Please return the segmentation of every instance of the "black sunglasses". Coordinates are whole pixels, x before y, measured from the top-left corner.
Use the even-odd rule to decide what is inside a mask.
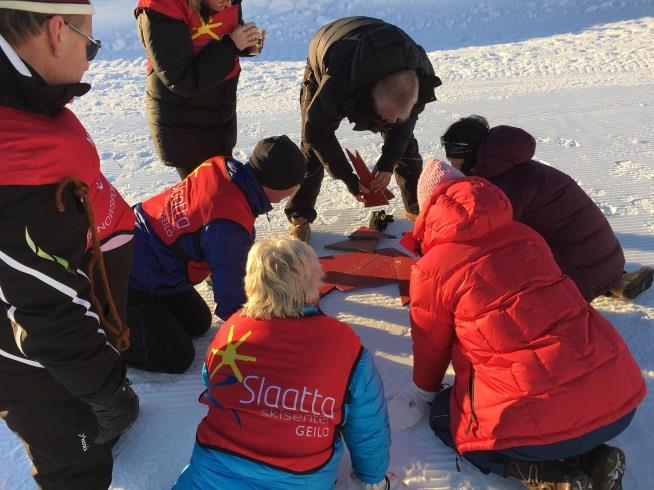
[[[442,138],[440,139],[441,145],[445,150],[447,155],[455,156],[456,155],[468,155],[474,152],[468,143],[458,142],[449,142]]]
[[[100,40],[97,40],[84,34],[77,28],[68,22],[64,21],[65,25],[75,32],[87,39],[89,42],[86,47],[87,61],[92,61],[97,55],[102,45]]]

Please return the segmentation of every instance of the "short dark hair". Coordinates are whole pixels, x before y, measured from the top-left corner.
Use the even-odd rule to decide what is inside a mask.
[[[18,46],[32,37],[41,33],[47,20],[54,15],[27,11],[8,9],[0,9],[0,35],[5,38],[8,43],[13,46]],[[82,15],[71,15],[60,15],[63,19],[76,27],[81,26]]]
[[[26,11],[7,9],[0,9],[0,34],[13,46],[18,46],[31,37],[39,34],[43,29],[44,24],[52,14],[46,14]]]

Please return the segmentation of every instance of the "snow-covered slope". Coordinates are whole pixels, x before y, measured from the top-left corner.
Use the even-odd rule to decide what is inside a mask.
[[[259,138],[284,133],[299,141],[298,94],[306,42],[315,29],[332,18],[357,14],[378,16],[402,26],[425,46],[444,85],[438,89],[439,102],[429,105],[419,121],[416,133],[423,153],[443,157],[437,141],[448,125],[459,117],[475,113],[485,115],[492,125],[505,124],[523,127],[538,139],[537,158],[572,175],[597,202],[611,222],[625,250],[629,268],[654,263],[654,55],[651,45],[654,34],[654,2],[650,0],[609,1],[549,0],[540,2],[517,0],[353,0],[345,3],[320,0],[244,0],[245,17],[255,19],[269,31],[268,52],[258,60],[244,62],[239,91],[239,142],[235,156],[245,159]],[[133,31],[130,0],[99,0],[95,32],[108,47],[86,76],[95,88],[73,105],[97,143],[105,173],[132,204],[177,180],[174,172],[161,166],[153,151],[144,115],[144,62]],[[195,428],[205,409],[199,404],[201,359],[197,359],[190,371],[181,377],[133,371],[130,375],[141,398],[142,414],[134,428],[117,447],[113,489],[169,489],[190,456]],[[394,285],[346,294],[333,292],[320,303],[324,310],[351,324],[375,355],[390,398],[411,378],[411,352],[407,310],[400,306]],[[393,434],[392,468],[412,489],[517,489],[521,486],[508,480],[486,477],[464,462],[461,472],[456,472],[453,453],[442,446],[424,423],[406,432]],[[641,366],[650,390],[654,389],[654,292],[649,291],[632,304],[604,298],[593,303],[622,333]],[[323,245],[357,228],[370,213],[356,204],[342,185],[326,178],[319,203],[314,244],[320,255]],[[627,452],[626,489],[651,489],[654,485],[650,462],[654,444],[650,435],[654,419],[653,395],[648,395],[630,428],[615,441]],[[28,462],[21,444],[0,423],[0,490],[33,489]],[[373,134],[355,133],[344,123],[338,133],[344,146],[359,149],[371,163],[380,154],[381,140]],[[287,225],[279,208],[257,222],[260,237],[284,232]],[[346,488],[348,461],[344,458],[338,488]],[[408,228],[408,223],[399,219],[390,230],[397,233]],[[197,352],[204,353],[211,334],[196,343]],[[390,207],[401,217],[401,205],[395,201]]]

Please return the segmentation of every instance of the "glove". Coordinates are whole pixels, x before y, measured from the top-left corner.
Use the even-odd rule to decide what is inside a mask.
[[[352,195],[356,197],[360,194],[359,179],[354,174],[350,174],[347,180],[344,180],[345,185],[346,185],[348,190]]]
[[[396,475],[392,472],[388,471],[386,474],[384,479],[377,483],[372,484],[363,482],[356,476],[354,472],[351,473],[351,478],[354,483],[354,488],[358,490],[360,489],[365,490],[398,490],[408,488],[406,484]]]
[[[388,404],[388,408],[391,428],[395,430],[404,430],[413,426],[428,415],[429,410],[429,406],[435,396],[435,392],[431,392],[420,389],[413,383],[412,383],[397,394]]]
[[[106,400],[101,402],[94,401],[88,402],[96,417],[98,425],[98,432],[93,441],[97,444],[104,444],[114,440],[129,429],[136,419],[139,411],[139,401],[137,396],[130,386],[131,382],[126,377],[122,384],[114,394]]]

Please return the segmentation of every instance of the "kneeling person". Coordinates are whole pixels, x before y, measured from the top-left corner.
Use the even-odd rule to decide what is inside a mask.
[[[124,356],[129,365],[147,370],[180,373],[189,367],[194,357],[194,350],[191,338],[205,333],[211,325],[211,311],[193,286],[211,276],[217,316],[225,320],[245,302],[243,280],[248,251],[254,242],[256,217],[272,210],[272,205],[293,194],[304,178],[305,161],[298,147],[286,136],[265,138],[258,143],[248,162],[243,164],[229,157],[215,157],[203,163],[184,180],[163,192],[135,206],[136,218],[134,267],[130,277],[128,307],[128,322],[132,327],[131,347]]]
[[[350,452],[354,477],[366,488],[384,490],[390,487],[385,474],[389,461],[390,434],[382,381],[375,367],[373,358],[349,326],[324,314],[316,307],[322,276],[320,265],[313,249],[299,240],[285,237],[257,242],[249,252],[245,282],[247,301],[242,310],[233,315],[218,332],[209,349],[203,373],[207,389],[199,400],[209,406],[207,415],[199,425],[191,461],[173,488],[179,490],[200,488],[207,489],[244,488],[286,489],[295,488],[330,489],[334,486],[345,441]]]

